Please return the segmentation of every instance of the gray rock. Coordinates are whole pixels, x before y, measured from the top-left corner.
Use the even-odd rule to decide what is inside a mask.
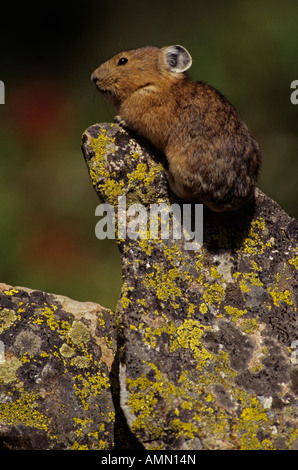
[[[298,222],[289,216],[273,201],[257,189],[254,203],[234,213],[215,214],[205,208],[203,214],[203,244],[187,244],[187,230],[173,237],[172,227],[179,229],[179,214],[183,215],[186,208],[168,189],[164,159],[145,142],[116,125],[100,124],[88,128],[83,136],[82,147],[92,182],[100,200],[116,216],[111,228],[105,228],[111,237],[114,222],[122,262],[123,284],[116,314],[92,302],[81,303],[64,297],[0,284],[0,447],[4,449],[163,449],[167,450],[238,449],[297,449],[298,346],[297,309],[298,277]],[[160,210],[158,219],[164,232],[150,233],[150,218],[157,203]],[[196,206],[191,205],[193,226],[188,226],[188,233],[197,230]],[[167,207],[171,205],[175,212],[168,214]],[[140,238],[132,238],[138,231]]]
[[[116,348],[116,329],[113,312],[91,302],[77,302],[65,297],[27,289],[0,284],[0,339],[4,355],[0,364],[0,449],[109,449],[114,446],[115,410],[110,386]]]
[[[170,232],[169,239],[147,237],[143,225],[138,239],[116,237],[122,259],[123,285],[116,315],[119,319],[120,403],[130,429],[146,449],[290,449],[296,445],[298,382],[296,343],[298,335],[297,320],[298,268],[298,222],[289,216],[273,201],[257,189],[254,203],[234,213],[215,214],[204,207],[203,233],[204,245],[191,250],[186,249],[185,239],[174,239]],[[157,154],[144,142],[116,125],[101,124],[90,127],[83,136],[83,151],[94,187],[101,202],[114,206],[116,233],[122,233],[118,223],[123,217],[120,196],[125,196],[127,208],[134,204],[146,206],[148,222],[152,204],[183,204],[168,189],[162,156]]]

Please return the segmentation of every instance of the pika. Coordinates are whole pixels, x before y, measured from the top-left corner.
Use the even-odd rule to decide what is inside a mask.
[[[219,212],[236,210],[249,201],[253,196],[259,172],[261,158],[258,144],[232,104],[217,90],[201,81],[191,81],[186,72],[192,66],[192,58],[188,51],[179,45],[160,48],[150,46],[119,53],[103,64],[92,73],[91,78],[99,92],[116,107],[117,113],[116,120],[146,139],[165,155],[168,162],[168,178],[169,186],[176,195],[186,201],[197,201],[203,203],[213,211]]]

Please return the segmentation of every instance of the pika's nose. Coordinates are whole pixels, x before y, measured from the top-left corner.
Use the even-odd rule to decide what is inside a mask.
[[[95,82],[93,83],[96,84],[98,80],[98,77],[97,77],[95,72],[93,72],[91,76],[91,81]]]

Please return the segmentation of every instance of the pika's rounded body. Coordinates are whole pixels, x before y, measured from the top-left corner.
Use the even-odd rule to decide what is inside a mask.
[[[91,77],[100,93],[115,105],[119,121],[124,121],[126,126],[143,137],[165,154],[168,162],[168,179],[170,187],[177,196],[187,201],[195,201],[205,203],[211,210],[218,211],[236,210],[252,198],[257,180],[261,160],[259,147],[246,125],[235,109],[223,95],[212,87],[202,82],[191,81],[185,72],[192,64],[191,57],[184,47],[176,45],[162,48],[148,47],[119,53],[94,71]]]

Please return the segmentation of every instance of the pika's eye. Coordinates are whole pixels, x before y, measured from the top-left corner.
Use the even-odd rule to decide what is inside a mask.
[[[119,59],[118,64],[119,65],[123,65],[127,63],[128,61],[128,59],[124,57],[123,57]]]

